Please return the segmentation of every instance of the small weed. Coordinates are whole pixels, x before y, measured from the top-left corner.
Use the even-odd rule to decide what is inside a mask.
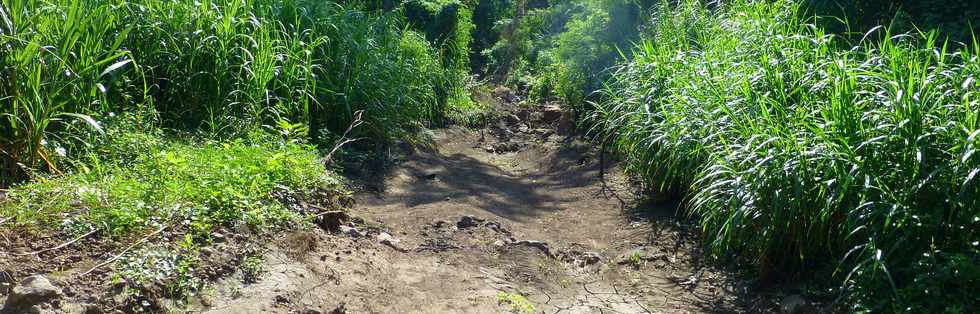
[[[520,294],[515,293],[503,292],[502,291],[497,293],[498,304],[509,304],[512,312],[522,314],[532,314],[536,313],[534,305],[524,296]]]
[[[642,263],[642,255],[638,252],[633,252],[629,257],[629,264],[633,266],[634,268],[639,269]]]
[[[243,277],[243,282],[249,284],[258,282],[259,278],[266,270],[261,256],[247,256],[244,260],[241,266]]]
[[[122,256],[115,264],[115,272],[113,282],[120,283],[125,283],[127,299],[135,311],[151,311],[158,307],[157,303],[160,297],[166,297],[175,299],[193,297],[204,284],[196,275],[197,259],[189,254],[182,254],[162,246],[154,246],[130,252]]]

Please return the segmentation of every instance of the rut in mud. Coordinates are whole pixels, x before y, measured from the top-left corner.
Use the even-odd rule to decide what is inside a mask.
[[[332,232],[318,230],[292,233],[271,244],[265,256],[266,270],[256,283],[244,285],[237,275],[220,282],[204,302],[208,313],[486,313],[531,311],[541,313],[662,313],[751,311],[743,300],[748,288],[724,273],[702,263],[696,238],[674,218],[677,202],[639,202],[627,179],[612,164],[601,181],[597,152],[591,145],[565,133],[565,119],[552,112],[508,112],[499,123],[482,131],[457,127],[433,131],[434,149],[409,151],[392,168],[355,195],[356,204],[349,214],[356,219]]]

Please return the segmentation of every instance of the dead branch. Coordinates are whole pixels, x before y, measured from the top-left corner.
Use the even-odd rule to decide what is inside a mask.
[[[67,242],[61,244],[57,246],[53,247],[32,252],[22,253],[14,253],[13,256],[18,256],[35,255],[46,252],[57,250],[68,246],[74,243],[95,233],[98,230],[94,228],[87,233],[77,237]]]
[[[165,230],[171,226],[169,224],[164,226],[135,242],[116,255],[102,263],[95,266],[78,276],[84,276],[89,274],[99,268],[112,263],[117,260],[126,253],[134,248],[139,245],[145,242],[154,237]]]
[[[358,127],[363,124],[362,115],[363,117],[363,110],[354,112],[354,119],[328,154],[327,154],[322,158],[322,162],[328,167],[332,164],[333,160],[333,155],[342,147],[346,145],[364,139],[362,138],[356,138],[352,139],[348,138],[352,130]]]

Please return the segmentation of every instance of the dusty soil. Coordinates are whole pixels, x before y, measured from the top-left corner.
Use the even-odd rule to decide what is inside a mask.
[[[639,201],[628,179],[613,164],[600,181],[597,153],[589,144],[569,135],[556,135],[557,120],[537,112],[506,112],[501,122],[484,130],[456,127],[433,131],[434,149],[410,151],[381,177],[367,180],[366,187],[355,195],[357,202],[350,215],[363,219],[333,233],[319,229],[292,233],[269,245],[264,274],[256,284],[243,284],[240,276],[231,276],[215,285],[216,289],[202,300],[205,313],[492,313],[521,311],[507,296],[521,295],[538,313],[682,313],[759,311],[749,307],[747,288],[729,275],[702,263],[696,237],[675,217],[676,201]]]

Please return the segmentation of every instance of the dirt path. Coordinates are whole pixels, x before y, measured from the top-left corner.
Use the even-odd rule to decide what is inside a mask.
[[[672,217],[677,204],[636,203],[627,181],[615,168],[607,172],[605,185],[599,178],[599,161],[591,146],[572,137],[556,135],[553,127],[533,128],[541,114],[531,114],[522,120],[515,114],[488,132],[461,128],[440,129],[432,134],[436,150],[410,153],[371,189],[358,193],[352,215],[364,219],[336,234],[317,230],[293,233],[270,245],[264,274],[257,283],[245,285],[237,275],[224,280],[203,300],[211,313],[493,313],[531,310],[536,313],[664,313],[746,311],[738,297],[744,289],[722,272],[701,265],[695,237],[686,233]]]

